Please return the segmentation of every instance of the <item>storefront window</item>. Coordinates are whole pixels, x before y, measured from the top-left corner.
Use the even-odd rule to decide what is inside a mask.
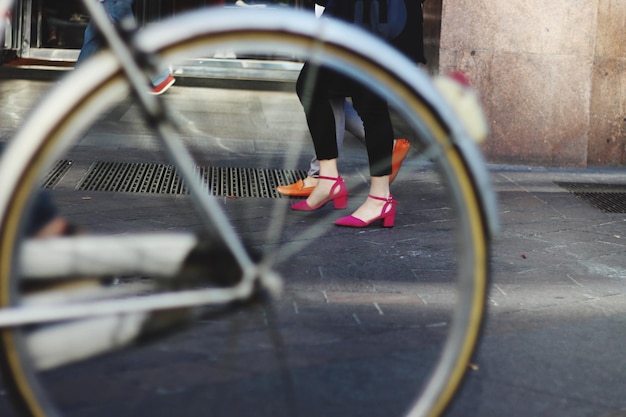
[[[54,48],[71,49],[80,48],[83,34],[89,18],[80,0],[33,0],[33,9],[32,29],[31,47],[40,48]],[[139,23],[142,24],[198,7],[223,4],[230,5],[237,3],[241,5],[281,5],[295,7],[304,7],[313,8],[314,1],[294,0],[157,0],[137,0],[135,5],[136,13]]]
[[[81,47],[85,29],[89,22],[89,17],[83,5],[81,0],[16,0],[22,12],[19,18],[25,25],[19,36],[19,55],[26,57],[60,60],[75,60]],[[257,6],[264,5],[268,7],[289,7],[314,9],[314,0],[134,0],[134,6],[135,16],[140,26],[195,8],[220,5],[227,6]]]
[[[31,37],[31,47],[41,48],[80,49],[82,42],[84,32],[89,20],[88,16],[79,0],[37,0],[33,1],[31,34],[35,35]]]

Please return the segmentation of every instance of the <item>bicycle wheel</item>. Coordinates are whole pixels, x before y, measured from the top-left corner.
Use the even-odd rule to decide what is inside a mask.
[[[136,124],[142,114],[131,99],[121,67],[110,53],[102,53],[73,73],[43,100],[3,155],[0,174],[6,184],[0,195],[0,304],[2,377],[19,410],[28,416],[138,415],[138,409],[154,415],[196,415],[207,410],[216,415],[440,415],[451,400],[465,373],[480,333],[487,287],[490,234],[494,227],[494,200],[478,150],[430,78],[397,53],[366,33],[331,20],[320,21],[300,12],[281,10],[221,10],[187,13],[140,31],[135,42],[142,50],[156,52],[175,68],[189,68],[190,64],[224,49],[238,55],[305,59],[328,66],[367,85],[391,104],[395,127],[412,140],[414,151],[394,185],[395,198],[413,203],[399,206],[395,229],[337,229],[331,222],[338,215],[328,208],[304,217],[288,210],[290,200],[271,193],[276,185],[301,178],[312,152],[301,108],[293,92],[176,88],[164,97],[208,193],[217,196],[233,230],[258,257],[253,272],[241,267],[223,243],[222,232],[206,222],[176,174],[176,161],[168,161],[149,124]],[[60,164],[50,191],[67,217],[83,225],[90,234],[48,241],[48,246],[31,251],[42,243],[23,236],[35,192]],[[242,281],[241,275],[266,275],[269,269],[283,276],[283,295],[270,303],[224,315],[220,304],[242,304],[241,290],[229,294],[223,288]],[[362,172],[367,169],[362,149],[345,145],[341,165],[352,195],[366,197]],[[195,326],[153,344],[138,343],[185,321]],[[34,253],[52,253],[54,259],[66,258],[68,266],[52,272],[47,260],[33,262]],[[201,264],[184,267],[190,259]],[[114,122],[122,125],[111,134]],[[153,172],[160,180],[147,179]]]

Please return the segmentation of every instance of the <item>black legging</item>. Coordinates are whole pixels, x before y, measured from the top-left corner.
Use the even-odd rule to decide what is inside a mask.
[[[371,176],[377,176],[390,175],[394,135],[388,108],[387,102],[361,84],[341,74],[327,68],[305,64],[297,81],[296,90],[299,98],[304,108],[308,126],[313,140],[316,154],[318,161],[338,158],[338,151],[336,137],[335,120],[329,99],[335,97],[351,97],[354,107],[363,121],[365,132],[365,139]]]

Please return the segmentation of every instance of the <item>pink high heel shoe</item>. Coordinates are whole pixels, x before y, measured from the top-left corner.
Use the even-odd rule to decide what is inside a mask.
[[[345,209],[347,206],[347,201],[348,191],[342,177],[333,177],[319,176],[319,180],[334,180],[335,182],[332,186],[329,195],[330,196],[312,208],[305,200],[301,201],[292,205],[290,209],[298,211],[315,211],[333,200],[335,209]]]
[[[395,205],[399,204],[391,195],[387,198],[378,197],[371,195],[367,197],[378,200],[387,202],[383,206],[380,215],[366,222],[351,215],[336,220],[335,224],[339,226],[350,227],[355,227],[359,228],[366,227],[377,221],[382,219],[382,227],[394,227],[396,210]]]

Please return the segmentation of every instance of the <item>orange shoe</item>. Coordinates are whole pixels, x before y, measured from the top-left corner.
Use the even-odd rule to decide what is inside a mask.
[[[392,157],[392,172],[389,179],[390,184],[393,182],[400,169],[401,165],[407,154],[410,148],[410,142],[405,139],[397,139],[394,141],[394,145]]]
[[[281,186],[276,187],[277,192],[286,196],[297,197],[308,197],[316,186],[305,187],[304,182],[301,178],[295,183],[289,185]]]
[[[291,206],[291,209],[297,211],[313,211],[319,209],[332,201],[335,209],[343,209],[347,208],[348,200],[348,191],[346,186],[342,177],[329,177],[320,175],[318,178],[321,180],[330,180],[334,181],[328,197],[314,206],[310,206],[306,200],[299,201]]]

